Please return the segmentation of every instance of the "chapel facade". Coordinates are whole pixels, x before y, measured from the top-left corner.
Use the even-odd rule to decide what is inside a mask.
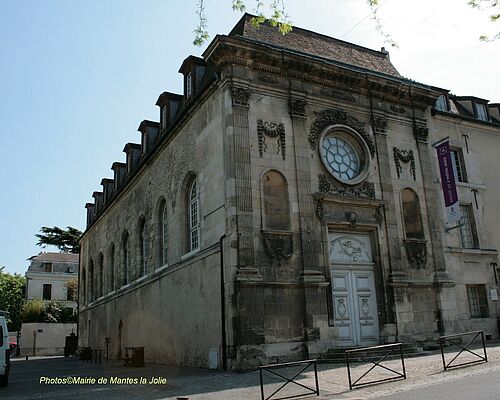
[[[318,357],[331,349],[374,345],[399,341],[424,342],[443,334],[479,328],[497,339],[499,310],[494,294],[497,287],[497,250],[500,240],[493,228],[500,219],[493,203],[500,193],[494,186],[495,171],[500,169],[493,156],[500,132],[498,105],[485,103],[487,121],[459,110],[447,91],[401,77],[385,51],[372,50],[298,28],[284,36],[267,24],[255,29],[247,13],[228,35],[218,35],[200,57],[186,57],[179,70],[184,80],[184,93],[162,92],[157,101],[160,122],[144,121],[140,124],[141,143],[125,145],[126,163],[113,163],[114,179],[102,179],[102,190],[93,194],[94,202],[87,204],[87,228],[81,240],[79,344],[103,349],[108,342],[111,358],[122,358],[125,347],[145,346],[146,361],[202,367],[248,369],[267,363]],[[468,225],[446,227],[435,152],[430,142],[451,135],[457,162],[467,163],[467,181],[458,185]],[[469,137],[467,153],[458,125]],[[490,153],[483,158],[482,147],[490,145]],[[438,108],[444,95],[448,109]]]

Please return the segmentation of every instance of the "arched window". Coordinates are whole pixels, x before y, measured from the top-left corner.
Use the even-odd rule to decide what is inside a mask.
[[[96,292],[96,298],[102,297],[103,295],[103,280],[104,258],[102,253],[100,253],[98,259],[97,283]]]
[[[139,223],[139,234],[138,236],[139,240],[138,244],[139,248],[139,265],[141,269],[140,272],[140,276],[146,275],[147,271],[147,261],[148,253],[147,242],[146,225],[145,220],[146,219],[142,218]]]
[[[168,232],[168,221],[167,206],[165,200],[160,208],[159,223],[160,238],[161,256],[161,265],[166,265],[168,262],[168,239],[169,241]]]
[[[114,257],[115,257],[114,253],[115,251],[114,244],[112,243],[109,250],[108,263],[109,263],[108,268],[108,292],[116,291],[115,290],[115,264]]]
[[[278,171],[271,170],[264,174],[262,184],[263,196],[264,228],[279,230],[290,230],[290,220],[289,203],[287,183],[285,177]]]
[[[405,233],[405,237],[408,239],[423,239],[425,238],[423,229],[420,206],[418,196],[412,189],[406,188],[401,192],[401,198],[403,213]]]
[[[95,297],[94,296],[94,265],[93,260],[90,260],[89,267],[89,283],[88,287],[89,293],[88,297],[89,303],[93,301]]]
[[[199,199],[197,185],[197,181],[195,178],[189,187],[188,194],[188,217],[189,239],[189,251],[193,251],[198,249],[200,245],[200,239],[199,216]]]
[[[130,252],[129,239],[129,235],[127,231],[125,231],[122,240],[122,284],[125,285],[129,283],[130,273]]]

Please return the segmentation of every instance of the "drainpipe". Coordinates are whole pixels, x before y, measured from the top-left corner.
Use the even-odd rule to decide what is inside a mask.
[[[227,342],[226,333],[225,318],[226,314],[225,309],[225,290],[224,267],[224,260],[223,241],[226,237],[225,233],[220,239],[220,283],[221,317],[221,330],[222,350],[221,354],[222,358],[222,369],[227,371]]]

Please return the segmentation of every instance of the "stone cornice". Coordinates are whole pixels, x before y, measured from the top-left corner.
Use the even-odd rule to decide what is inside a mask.
[[[440,93],[425,85],[404,78],[400,78],[340,62],[286,49],[278,49],[273,46],[243,38],[237,37],[217,36],[204,53],[204,57],[220,71],[227,65],[241,65],[253,70],[267,73],[267,80],[271,80],[273,73],[278,78],[279,76],[307,81],[327,87],[337,86],[362,88],[373,96],[389,102],[400,108],[404,106],[425,110],[429,106],[434,104]],[[273,79],[272,85],[277,86],[277,79]]]

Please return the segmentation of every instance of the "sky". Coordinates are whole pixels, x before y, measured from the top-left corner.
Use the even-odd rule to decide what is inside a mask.
[[[0,264],[9,272],[24,273],[28,265],[27,259],[42,250],[36,243],[35,235],[42,226],[73,226],[84,231],[86,215],[84,203],[92,201],[92,191],[101,190],[100,182],[103,177],[112,177],[111,163],[124,160],[123,146],[128,142],[140,142],[138,125],[143,119],[159,120],[159,113],[155,103],[162,91],[182,92],[182,81],[178,69],[188,55],[201,55],[206,45],[198,48],[192,44],[196,23],[195,0],[178,1],[168,0],[0,0],[0,135],[3,161],[0,170]],[[377,50],[384,46],[390,51],[391,60],[402,75],[417,81],[447,89],[458,95],[471,95],[500,103],[500,41],[485,43],[478,40],[481,34],[494,34],[500,30],[500,23],[490,24],[486,13],[469,8],[466,0],[382,0],[379,14],[385,31],[392,35],[399,47],[392,49],[376,31],[365,0],[286,0],[287,10],[294,25]],[[231,0],[204,0],[211,40],[215,34],[227,34],[242,15],[231,10]],[[255,2],[247,1],[250,13]]]

